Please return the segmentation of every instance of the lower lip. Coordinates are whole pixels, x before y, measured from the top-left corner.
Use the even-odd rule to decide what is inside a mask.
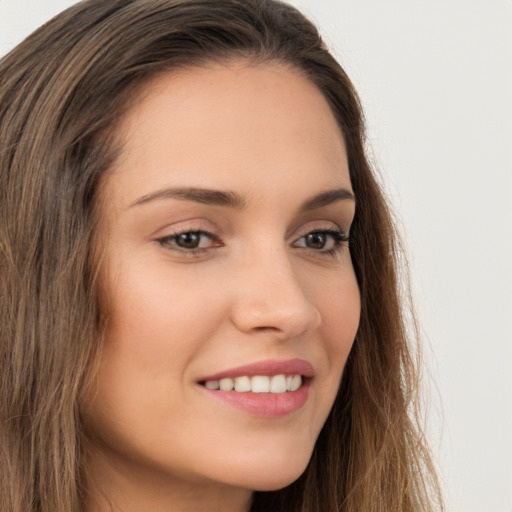
[[[210,390],[202,386],[201,389],[213,398],[234,407],[244,411],[249,414],[256,416],[271,418],[276,418],[289,415],[297,411],[304,406],[309,396],[310,385],[310,381],[308,378],[297,391],[282,393],[259,393],[228,391]]]

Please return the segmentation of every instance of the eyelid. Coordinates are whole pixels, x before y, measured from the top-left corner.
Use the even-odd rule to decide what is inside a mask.
[[[179,218],[170,223],[168,218],[160,224],[157,229],[148,234],[149,238],[153,240],[180,234],[185,232],[194,231],[198,232],[203,231],[209,233],[213,233],[217,231],[217,226],[205,217],[193,217],[185,216],[181,219]]]
[[[302,226],[300,229],[296,230],[293,236],[295,240],[304,236],[310,233],[319,232],[324,232],[341,233],[348,238],[350,229],[345,229],[339,224],[337,222],[325,220],[319,220],[317,221],[310,222]]]

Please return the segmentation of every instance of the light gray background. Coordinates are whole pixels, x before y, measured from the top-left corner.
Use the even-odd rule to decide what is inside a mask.
[[[294,0],[318,25],[353,80],[365,106],[373,157],[402,221],[410,257],[416,301],[423,331],[430,376],[430,435],[441,472],[450,512],[512,512],[512,77],[512,0]],[[0,0],[0,55],[5,53],[35,28],[74,1],[58,0]]]

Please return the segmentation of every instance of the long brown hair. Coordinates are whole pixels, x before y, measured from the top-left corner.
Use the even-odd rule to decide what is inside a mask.
[[[323,92],[346,139],[352,185],[357,200],[356,215],[352,229],[351,252],[361,293],[362,309],[360,325],[333,409],[320,435],[307,471],[289,487],[275,492],[255,493],[252,511],[295,512],[432,512],[440,501],[439,488],[417,419],[418,372],[404,325],[404,298],[396,271],[400,253],[388,206],[365,155],[364,123],[358,97],[345,72],[328,52],[315,27],[292,6],[273,0],[86,0],[72,7],[35,32],[0,61],[0,508],[4,512],[80,512],[83,507],[83,435],[78,402],[100,356],[105,313],[100,306],[97,273],[98,182],[115,160],[114,128],[138,89],[156,74],[205,63],[242,57],[257,62],[281,62],[300,70]]]

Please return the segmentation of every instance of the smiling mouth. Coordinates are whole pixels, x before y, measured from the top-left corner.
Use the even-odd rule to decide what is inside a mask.
[[[282,394],[297,391],[303,384],[304,377],[299,374],[280,374],[271,376],[258,375],[252,376],[240,376],[233,378],[222,378],[218,380],[208,380],[199,383],[210,390],[229,391],[233,391],[241,393],[263,393]]]
[[[311,363],[302,359],[291,359],[287,360],[265,360],[241,366],[203,377],[197,384],[208,396],[244,412],[255,418],[281,418],[301,410],[307,402],[316,373]]]

